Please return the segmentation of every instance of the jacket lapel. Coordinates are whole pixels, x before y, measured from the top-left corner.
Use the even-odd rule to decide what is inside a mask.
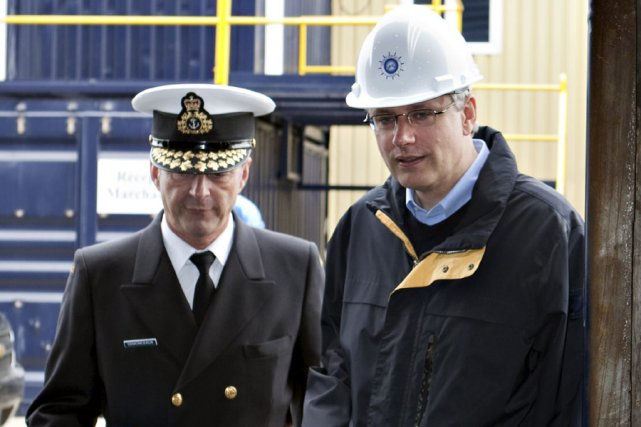
[[[254,318],[266,300],[274,284],[270,281],[266,281],[260,252],[253,229],[236,219],[235,241],[226,264],[218,287],[195,339],[193,347],[186,366],[176,386],[180,386],[192,380],[209,365],[241,334],[243,330]]]
[[[132,283],[121,285],[121,291],[131,304],[138,315],[156,339],[160,347],[170,352],[181,366],[185,363],[197,331],[189,306],[180,287],[179,283],[163,244],[160,223],[160,213],[149,226],[142,231],[136,256]]]

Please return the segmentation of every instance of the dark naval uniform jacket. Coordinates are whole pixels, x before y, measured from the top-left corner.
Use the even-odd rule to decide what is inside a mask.
[[[77,250],[63,299],[55,342],[47,363],[44,389],[28,409],[27,420],[29,426],[93,426],[98,416],[104,416],[108,426],[148,427],[159,426],[193,427],[204,426],[245,427],[284,426],[289,413],[294,425],[300,425],[302,403],[308,367],[318,363],[320,348],[320,311],[323,277],[318,250],[314,244],[291,236],[250,227],[237,220],[233,245],[211,304],[199,330],[164,247],[158,217],[147,227],[131,236]]]

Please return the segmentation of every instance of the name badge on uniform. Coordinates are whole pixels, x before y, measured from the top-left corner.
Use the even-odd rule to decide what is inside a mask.
[[[124,348],[128,349],[137,348],[150,347],[154,347],[158,345],[156,338],[144,338],[140,339],[132,339],[123,341]]]

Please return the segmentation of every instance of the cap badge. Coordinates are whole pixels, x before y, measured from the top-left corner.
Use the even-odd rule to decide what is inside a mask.
[[[400,72],[404,71],[402,67],[405,63],[401,61],[401,57],[396,55],[395,53],[388,52],[388,55],[383,55],[383,59],[379,61],[379,70],[381,70],[381,75],[384,75],[386,79],[391,78],[400,77]]]
[[[193,92],[189,92],[181,99],[182,108],[177,121],[177,130],[181,133],[191,135],[205,134],[211,131],[213,127],[213,123],[209,114],[204,108],[204,100]]]

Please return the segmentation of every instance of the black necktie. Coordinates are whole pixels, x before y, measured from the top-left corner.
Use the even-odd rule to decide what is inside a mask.
[[[195,288],[192,310],[199,326],[202,322],[214,289],[214,285],[209,273],[210,268],[215,259],[214,253],[207,251],[206,252],[194,253],[190,258],[197,268],[199,272],[199,276]]]

